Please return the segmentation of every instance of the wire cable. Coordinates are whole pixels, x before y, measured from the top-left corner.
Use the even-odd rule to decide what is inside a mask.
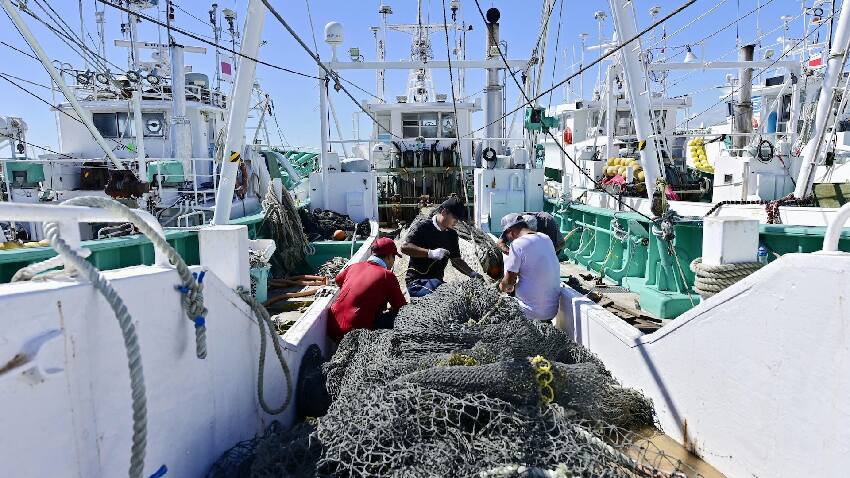
[[[277,20],[290,34],[326,74],[327,78],[324,79],[326,89],[329,79],[333,79],[335,82],[334,88],[342,91],[362,111],[380,128],[399,140],[404,139],[394,134],[387,128],[379,123],[372,113],[366,110],[362,105],[340,82],[341,75],[327,67],[320,59],[317,53],[314,53],[309,47],[298,35],[289,24],[270,3],[268,0],[261,0],[269,11]]]
[[[455,122],[454,126],[456,142],[458,149],[458,165],[460,170],[462,185],[464,193],[464,204],[469,205],[468,189],[465,172],[463,166],[463,156],[461,152],[459,130],[459,125],[456,94],[455,89],[452,66],[450,40],[449,36],[446,9],[446,1],[442,0],[443,25],[445,35],[448,64],[448,71],[450,83],[453,109]]]
[[[231,48],[206,39],[199,35],[185,29],[171,25],[171,30],[187,37],[237,56],[250,60],[267,67],[299,76],[314,79],[319,79],[319,77],[287,68],[245,55]],[[128,8],[120,4],[114,3],[110,0],[98,0],[103,4],[124,12],[131,13],[146,21],[161,27],[169,27],[166,23],[139,12],[134,12]]]
[[[609,50],[595,60],[591,62],[552,86],[521,104],[509,112],[505,113],[499,118],[467,134],[463,137],[471,136],[504,119],[536,101],[565,84],[578,77],[584,72],[590,69],[618,52],[658,26],[665,22],[682,11],[694,4],[697,0],[687,0],[686,2],[638,33],[633,37],[624,41],[619,45]]]

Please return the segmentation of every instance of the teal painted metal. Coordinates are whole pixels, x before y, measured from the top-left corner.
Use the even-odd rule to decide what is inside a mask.
[[[108,270],[144,264],[148,265],[153,263],[154,257],[153,247],[149,240],[141,235],[132,235],[117,238],[83,241],[81,245],[93,251],[88,260],[100,270]],[[8,283],[14,273],[27,265],[47,259],[56,255],[55,251],[48,246],[38,248],[24,248],[5,251],[0,251],[0,283]],[[165,233],[166,239],[177,251],[189,265],[197,265],[199,261],[199,249],[197,231],[175,230],[167,230]],[[248,227],[249,237],[257,238],[259,226],[263,219],[263,213],[232,220],[231,224],[242,224]]]
[[[689,267],[690,261],[702,255],[702,219],[681,221],[674,225],[674,238],[670,241],[664,240],[653,223],[637,213],[620,212],[578,204],[565,204],[549,201],[546,208],[558,219],[563,234],[567,236],[566,246],[561,256],[591,271],[596,272],[640,295],[640,307],[651,315],[663,319],[672,319],[698,304],[701,298],[692,291],[694,277]],[[785,253],[814,252],[821,249],[826,228],[782,225],[760,225],[760,242],[768,248],[770,261]],[[839,250],[850,252],[850,228],[845,228],[839,242]]]
[[[14,184],[19,181],[24,187],[37,187],[38,183],[45,180],[43,165],[44,164],[26,160],[18,160],[14,161],[9,161],[5,163],[6,172],[10,183]]]
[[[154,179],[158,177],[162,184],[166,184],[173,185],[185,182],[185,174],[183,165],[180,161],[174,160],[162,160],[160,161],[152,161],[147,164],[147,181],[151,183],[157,182]]]

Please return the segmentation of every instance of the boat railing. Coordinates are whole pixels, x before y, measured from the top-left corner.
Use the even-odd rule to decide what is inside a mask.
[[[822,249],[825,252],[837,252],[839,240],[843,231],[845,223],[850,219],[850,203],[846,203],[840,208],[830,222],[824,235],[824,239]]]
[[[210,202],[215,197],[219,181],[220,173],[215,166],[215,159],[206,157],[197,157],[182,159],[170,157],[162,158],[146,158],[145,165],[146,177],[140,178],[143,182],[153,178],[151,186],[161,191],[170,188],[176,188],[183,197],[188,196],[188,204],[193,207],[203,208],[204,204]],[[76,165],[90,167],[96,167],[102,164],[105,169],[109,160],[102,158],[91,158],[55,157],[49,156],[25,160],[32,163]],[[168,162],[180,162],[183,166],[182,174],[177,174],[163,169]],[[137,172],[141,170],[138,159],[131,157],[122,159],[129,168]],[[0,158],[0,171],[4,170],[5,163],[22,160],[13,158]],[[13,185],[11,175],[5,174],[4,178],[10,191]],[[169,205],[160,203],[159,206],[164,207]]]
[[[80,223],[127,223],[127,218],[115,211],[107,209],[81,206],[59,205],[33,204],[6,202],[0,202],[0,220],[20,222],[57,222],[59,229],[59,234],[63,241],[75,251],[80,251],[81,245]],[[136,209],[132,211],[160,235],[164,237],[164,232],[162,227],[155,217],[146,211]],[[168,257],[158,248],[154,248],[155,259],[154,264],[161,266],[169,266]],[[67,270],[73,269],[73,263],[64,263]]]
[[[135,87],[131,84],[120,87],[113,85],[102,85],[93,80],[90,84],[72,83],[68,86],[79,101],[102,101],[117,100],[126,101],[130,98]],[[185,88],[186,100],[210,105],[223,109],[227,109],[227,95],[222,92],[204,86],[187,84]],[[159,85],[146,85],[141,88],[143,101],[165,101],[170,102],[174,99],[171,85],[163,83]],[[60,90],[54,88],[56,92]]]

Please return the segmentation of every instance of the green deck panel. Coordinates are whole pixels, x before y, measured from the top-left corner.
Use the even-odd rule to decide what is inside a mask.
[[[545,209],[553,214],[559,222],[562,233],[569,236],[561,256],[595,273],[603,273],[606,278],[639,294],[642,309],[658,318],[672,319],[699,303],[701,298],[693,291],[694,274],[690,270],[690,261],[702,255],[702,219],[681,221],[675,225],[672,246],[652,233],[650,220],[634,212],[623,212],[577,204],[567,206],[556,201],[546,200]],[[775,254],[821,251],[825,227],[761,224],[760,229],[760,240],[770,252],[769,260],[775,259]],[[850,228],[843,228],[838,249],[850,253]],[[610,234],[615,220],[627,234],[623,241]]]

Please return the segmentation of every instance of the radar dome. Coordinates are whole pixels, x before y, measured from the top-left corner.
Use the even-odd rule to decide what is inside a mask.
[[[335,21],[333,21],[326,24],[324,31],[325,31],[325,42],[329,44],[334,46],[342,44],[344,39],[344,32],[342,24]]]

